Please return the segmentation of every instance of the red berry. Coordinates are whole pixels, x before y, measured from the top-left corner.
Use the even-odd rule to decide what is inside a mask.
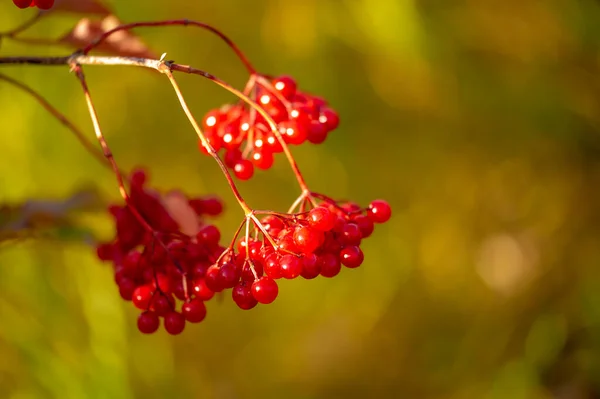
[[[320,264],[318,261],[318,257],[314,254],[305,255],[302,259],[302,271],[301,276],[306,279],[313,279],[317,277],[320,273]]]
[[[281,272],[282,276],[287,279],[293,279],[297,277],[301,274],[302,270],[302,263],[300,259],[293,255],[289,254],[283,256],[280,260],[280,264]]]
[[[334,226],[337,218],[335,214],[325,207],[319,206],[311,210],[308,215],[308,220],[310,224],[314,229],[322,231],[327,231],[331,230]]]
[[[323,242],[324,236],[322,232],[318,230],[307,227],[302,227],[298,226],[294,231],[293,236],[294,242],[296,246],[299,250],[305,254],[313,253]]]
[[[278,294],[278,286],[276,282],[271,277],[264,276],[254,282],[251,287],[252,293],[254,297],[259,303],[266,304],[272,303],[276,298]]]
[[[253,175],[254,171],[254,167],[251,161],[244,159],[240,159],[242,160],[237,161],[233,167],[234,173],[237,178],[241,180],[246,180],[250,179]]]
[[[136,285],[134,281],[126,277],[125,277],[123,278],[122,278],[118,281],[119,291],[122,298],[126,300],[131,300],[132,298],[133,293],[136,288]]]
[[[279,77],[278,77],[272,81],[274,88],[282,95],[287,99],[291,99],[296,92],[297,85],[294,79],[289,76],[284,75]]]
[[[158,329],[159,325],[159,318],[157,314],[153,312],[149,311],[144,311],[146,312],[141,313],[137,321],[137,326],[140,332],[145,334],[149,334],[153,333]]]
[[[175,301],[172,295],[167,296],[163,295],[156,295],[151,302],[151,308],[158,316],[163,316],[172,311],[175,304]]]
[[[331,131],[337,128],[339,124],[339,117],[336,112],[329,108],[326,108],[321,111],[321,113],[319,117],[319,121],[325,125],[328,131]]]
[[[197,237],[200,242],[210,246],[217,246],[221,237],[219,229],[213,225],[204,226],[198,233]]]
[[[30,6],[33,2],[30,0],[13,0],[13,3],[19,8],[24,9]]]
[[[340,233],[340,240],[343,244],[348,245],[359,245],[361,241],[362,235],[360,230],[357,224],[351,223],[346,223],[343,227]]]
[[[252,293],[251,286],[244,284],[238,284],[233,288],[232,293],[232,298],[237,305],[239,307],[244,310],[248,310],[253,308],[257,305],[258,301],[254,297]]]
[[[202,321],[206,316],[207,311],[204,302],[198,298],[195,298],[182,305],[182,313],[185,319],[190,322],[194,323],[198,323]]]
[[[143,285],[136,288],[133,292],[132,297],[132,301],[135,306],[140,309],[144,310],[148,309],[154,292],[154,290],[151,286],[147,285]]]
[[[340,260],[343,265],[349,268],[355,268],[361,265],[364,259],[364,255],[362,251],[359,247],[355,246],[348,246],[343,249],[340,253]]]
[[[210,300],[214,295],[214,293],[207,285],[204,279],[200,279],[193,282],[192,289],[194,295],[204,301]]]
[[[272,152],[268,150],[260,150],[262,151],[257,151],[253,153],[252,157],[252,161],[256,167],[263,170],[267,170],[273,165],[274,161],[274,157]]]
[[[270,278],[274,279],[278,279],[283,277],[282,271],[280,263],[279,256],[275,253],[270,254],[265,260],[264,265],[264,271]]]
[[[34,0],[35,5],[40,9],[43,10],[47,10],[51,8],[54,4],[54,0]]]
[[[337,256],[330,253],[324,253],[319,259],[320,270],[321,269],[320,273],[322,276],[330,278],[335,276],[340,273],[341,268],[341,264]]]
[[[388,202],[383,200],[373,200],[369,206],[367,212],[369,218],[375,223],[382,223],[386,222],[390,219],[391,215],[391,208]]]
[[[186,318],[180,313],[173,311],[165,315],[164,320],[164,325],[165,329],[169,334],[173,335],[177,335],[184,331]]]
[[[374,229],[374,223],[369,217],[365,215],[360,214],[352,217],[352,222],[358,225],[362,238],[367,238],[373,233]]]

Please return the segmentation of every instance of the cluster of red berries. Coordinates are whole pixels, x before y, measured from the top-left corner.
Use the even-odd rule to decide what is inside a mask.
[[[13,3],[19,8],[24,9],[30,7],[36,7],[42,10],[47,10],[51,8],[54,4],[55,0],[13,0]]]
[[[206,272],[206,283],[209,289],[216,292],[231,288],[233,301],[242,309],[251,309],[259,303],[268,304],[274,301],[278,294],[278,286],[275,280],[282,278],[293,279],[301,276],[306,279],[313,279],[319,276],[331,278],[339,274],[343,266],[350,268],[359,267],[365,258],[360,247],[361,241],[372,234],[375,224],[387,222],[391,216],[391,209],[388,203],[382,200],[375,200],[365,210],[353,203],[336,204],[332,201],[327,201],[307,212],[287,215],[279,214],[269,214],[262,219],[255,238],[242,239],[237,245],[237,252],[231,247],[226,249],[216,264],[212,265]]]
[[[275,153],[283,152],[282,147],[263,116],[243,103],[228,105],[209,111],[203,119],[204,132],[207,139],[216,151],[225,149],[224,162],[231,169],[239,180],[248,180],[253,176],[255,167],[266,171],[273,165]],[[252,93],[251,97],[264,109],[277,125],[279,131],[287,144],[299,145],[307,141],[316,144],[322,143],[330,132],[338,126],[339,118],[336,112],[328,106],[324,99],[299,91],[294,79],[287,76],[281,76],[270,80],[264,77],[258,80],[251,88]],[[203,152],[208,153],[200,141],[199,147]]]
[[[206,315],[205,302],[213,297],[214,293],[207,285],[205,280],[206,272],[224,250],[219,244],[220,232],[216,227],[203,221],[206,215],[214,216],[222,212],[222,203],[214,197],[188,199],[178,192],[178,198],[184,199],[178,210],[166,205],[170,194],[162,195],[145,187],[146,175],[141,170],[132,174],[130,181],[130,206],[111,206],[109,210],[116,222],[116,236],[113,241],[99,245],[97,251],[99,259],[113,262],[115,280],[122,298],[133,303],[141,312],[137,324],[141,333],[154,333],[158,328],[162,317],[165,330],[172,335],[182,333],[186,322],[195,323],[202,321]],[[194,228],[190,234],[189,225],[184,234],[178,221],[181,217],[181,209],[186,212],[183,221]],[[140,215],[148,226],[139,221]],[[137,217],[131,210],[136,209]],[[180,307],[177,300],[182,302]]]

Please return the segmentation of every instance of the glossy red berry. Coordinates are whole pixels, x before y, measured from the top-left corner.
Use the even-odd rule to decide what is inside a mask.
[[[349,268],[355,268],[361,265],[364,259],[364,255],[361,249],[357,246],[348,246],[343,249],[340,253],[340,260],[343,265]]]
[[[206,316],[207,310],[205,305],[203,301],[198,298],[195,298],[182,305],[182,313],[185,319],[189,322],[194,323],[198,323],[202,321]]]
[[[254,297],[259,303],[266,304],[272,303],[276,298],[278,294],[278,286],[276,282],[271,277],[264,276],[254,282],[251,287],[252,293]]]
[[[133,291],[132,298],[132,302],[138,309],[145,310],[149,308],[150,304],[154,291],[152,287],[148,285],[143,285],[138,287]]]
[[[13,0],[13,3],[19,8],[24,9],[28,7],[29,7],[32,2],[31,0]]]
[[[334,255],[330,253],[324,253],[319,259],[320,269],[320,273],[322,276],[330,278],[338,275],[341,270],[341,264],[338,258]]]
[[[294,255],[288,254],[281,257],[280,262],[281,273],[284,278],[289,279],[293,279],[301,275],[302,269],[302,263],[300,259]]]
[[[294,242],[296,246],[302,253],[307,254],[313,253],[323,242],[324,238],[323,233],[320,231],[309,227],[305,227],[299,226],[294,231],[293,236]]]
[[[168,297],[164,295],[155,295],[151,302],[151,309],[159,316],[163,316],[172,311],[175,303],[174,299],[171,295]]]
[[[274,79],[272,83],[274,88],[284,97],[287,99],[291,99],[296,92],[297,85],[294,79],[289,76],[284,75]]]
[[[192,290],[195,296],[200,299],[204,301],[208,301],[209,300],[214,296],[214,292],[208,287],[205,280],[204,279],[200,279],[196,281],[195,281],[192,286]]]
[[[258,302],[253,295],[250,285],[246,284],[238,284],[233,288],[232,293],[232,298],[238,307],[244,310],[248,310],[254,308],[258,303]]]
[[[184,316],[180,313],[173,311],[165,315],[164,320],[164,325],[165,329],[169,334],[173,335],[177,335],[181,333],[184,329],[186,320]]]
[[[141,313],[137,321],[137,326],[140,332],[146,334],[150,334],[155,332],[159,327],[159,318],[157,314],[153,312],[149,311],[144,311],[146,312]]]
[[[367,212],[368,217],[375,223],[385,223],[390,219],[391,215],[391,208],[388,202],[383,200],[373,200],[369,206]]]
[[[302,257],[302,269],[301,276],[306,279],[313,279],[320,275],[320,264],[318,258],[315,254],[310,254]]]
[[[235,163],[233,167],[234,173],[237,178],[241,180],[246,180],[250,179],[253,175],[254,171],[254,167],[251,161],[244,159],[240,159]]]
[[[308,220],[310,224],[314,229],[322,231],[327,231],[331,230],[334,226],[337,219],[336,215],[332,213],[329,209],[321,206],[313,208],[308,215]]]
[[[34,0],[35,5],[40,9],[43,10],[47,10],[51,8],[54,4],[54,0]]]

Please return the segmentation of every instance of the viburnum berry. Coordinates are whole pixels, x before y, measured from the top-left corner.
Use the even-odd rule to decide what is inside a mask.
[[[278,286],[276,282],[271,277],[264,276],[254,282],[251,287],[253,297],[260,303],[264,304],[268,304],[273,302],[276,298],[278,294]]]
[[[340,260],[343,265],[350,268],[355,268],[361,265],[364,259],[364,255],[362,251],[359,247],[355,246],[348,246],[343,249],[340,253]]]
[[[390,219],[391,215],[391,207],[386,201],[382,200],[375,200],[371,202],[368,208],[368,215],[371,220],[375,223],[385,223]]]
[[[135,306],[141,310],[145,310],[149,308],[152,297],[154,293],[154,289],[147,285],[143,285],[135,288],[132,295],[132,301]]]
[[[159,327],[160,323],[158,315],[154,312],[150,311],[146,311],[141,313],[137,321],[137,326],[140,332],[146,334],[150,334],[155,332]]]
[[[32,0],[13,0],[13,3],[19,8],[24,9],[30,7],[31,4],[33,3]]]
[[[251,288],[251,286],[244,283],[242,283],[235,286],[232,291],[232,298],[235,303],[239,307],[244,310],[248,310],[254,308],[258,303],[257,299],[253,295]]]
[[[194,298],[188,302],[183,304],[182,309],[182,313],[186,320],[193,323],[198,323],[202,321],[206,316],[207,311],[206,306],[203,301],[198,298]]]
[[[165,329],[169,334],[174,335],[178,335],[184,330],[185,326],[186,319],[182,314],[178,312],[173,311],[168,313],[164,316],[164,325]]]
[[[281,274],[284,278],[289,279],[293,279],[299,276],[302,272],[302,264],[301,260],[297,257],[293,255],[288,254],[283,256],[279,262],[280,264]]]
[[[33,0],[33,1],[38,8],[42,10],[49,10],[54,4],[54,0]]]

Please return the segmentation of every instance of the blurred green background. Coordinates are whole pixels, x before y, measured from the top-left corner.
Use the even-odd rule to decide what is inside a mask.
[[[283,281],[277,302],[245,312],[238,309],[228,297],[209,302],[207,319],[174,338],[163,332],[144,337],[135,327],[137,311],[120,299],[109,266],[97,261],[90,246],[75,239],[30,241],[0,247],[0,398],[9,398],[345,398],[600,398],[600,1],[578,1],[290,0],[205,2],[132,0],[108,3],[125,22],[186,17],[210,23],[232,37],[262,72],[296,76],[301,88],[324,96],[341,113],[341,127],[322,145],[293,148],[313,190],[366,203],[375,198],[387,198],[395,209],[392,220],[364,242],[365,264],[357,270],[345,270],[335,279]],[[213,161],[197,153],[196,140],[166,79],[149,71],[123,67],[91,67],[85,68],[103,127],[116,158],[125,170],[139,164],[150,168],[154,185],[164,189],[181,188],[191,194],[219,193],[228,204],[227,214],[217,221],[227,239],[242,217]],[[113,176],[85,152],[70,133],[25,94],[0,81],[0,204],[18,204],[31,199],[64,199],[82,187],[96,186],[106,200],[119,200]],[[136,31],[158,53],[167,52],[167,58],[200,67],[241,88],[247,77],[241,64],[221,41],[200,29],[171,27]],[[65,67],[3,66],[2,71],[34,87],[94,138],[78,81]],[[299,195],[289,168],[280,156],[272,170],[240,186],[250,203],[257,208],[284,210]],[[196,116],[233,99],[230,95],[198,77],[178,77]],[[62,35],[79,17],[62,13],[37,25],[26,34],[31,37]],[[0,55],[67,55],[68,49],[18,45],[5,40]],[[0,29],[6,30],[33,15],[4,0],[0,3]],[[76,219],[103,239],[112,235],[110,219],[99,211]]]

